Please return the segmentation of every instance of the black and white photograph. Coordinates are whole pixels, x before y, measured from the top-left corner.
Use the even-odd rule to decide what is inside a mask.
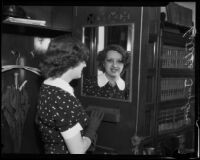
[[[168,157],[173,159],[186,157],[193,159],[200,158],[199,103],[200,92],[199,83],[199,53],[196,42],[199,35],[197,28],[197,2],[193,1],[184,2],[176,1],[171,2],[133,3],[129,2],[111,3],[75,3],[57,1],[53,3],[45,1],[40,3],[32,2],[21,3],[4,1],[2,2],[1,39],[1,157],[14,158],[19,155],[28,157],[33,155],[48,156],[49,159],[53,155],[64,157],[73,154],[83,154],[88,157],[99,156],[115,159],[128,155],[129,159],[149,157],[164,158]]]

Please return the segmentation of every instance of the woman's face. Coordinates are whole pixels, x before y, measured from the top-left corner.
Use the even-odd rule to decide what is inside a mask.
[[[119,52],[112,50],[111,50],[107,52],[107,56],[104,63],[105,71],[105,73],[109,76],[113,78],[115,78],[119,77],[124,67],[124,63],[122,61],[122,56]]]

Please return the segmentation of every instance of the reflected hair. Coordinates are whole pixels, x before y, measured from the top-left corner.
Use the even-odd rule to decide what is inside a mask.
[[[89,56],[89,51],[85,45],[80,41],[77,39],[70,36],[64,35],[52,39],[49,45],[47,52],[41,57],[40,68],[42,73],[45,78],[51,77],[55,78],[60,76],[70,68],[74,68],[75,67],[81,62],[86,62]]]
[[[105,72],[105,70],[104,65],[103,65],[107,56],[107,53],[112,50],[115,51],[116,51],[122,55],[122,62],[124,65],[124,69],[126,69],[130,62],[130,52],[126,51],[122,46],[115,44],[110,44],[112,45],[108,45],[105,49],[104,47],[104,50],[100,51],[97,56],[98,68],[100,70],[104,72]]]

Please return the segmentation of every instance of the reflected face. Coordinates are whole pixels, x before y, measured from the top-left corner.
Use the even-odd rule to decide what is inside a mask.
[[[73,69],[74,73],[73,71],[74,75],[74,79],[76,79],[81,78],[82,74],[82,71],[85,66],[86,68],[86,62],[84,61],[85,62],[81,62]]]
[[[124,63],[122,61],[122,56],[119,52],[111,50],[107,52],[107,56],[104,63],[105,73],[109,76],[113,78],[115,78],[119,77],[124,67]]]

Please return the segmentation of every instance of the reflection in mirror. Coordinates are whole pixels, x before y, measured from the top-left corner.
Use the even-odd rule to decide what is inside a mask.
[[[131,82],[132,74],[132,62],[133,46],[134,28],[134,24],[121,24],[119,25],[92,26],[84,26],[83,29],[82,42],[89,48],[90,52],[90,56],[87,65],[86,69],[84,69],[82,78],[81,93],[82,96],[90,96],[99,98],[103,98],[124,101],[131,101],[132,93],[131,88],[132,90],[132,80]]]
[[[110,26],[106,27],[106,30],[105,35],[107,36],[105,40],[107,40],[106,45],[113,44],[117,44],[121,45],[124,49],[127,49],[127,40],[128,30],[128,26],[126,25],[121,25],[120,27],[118,26]]]

